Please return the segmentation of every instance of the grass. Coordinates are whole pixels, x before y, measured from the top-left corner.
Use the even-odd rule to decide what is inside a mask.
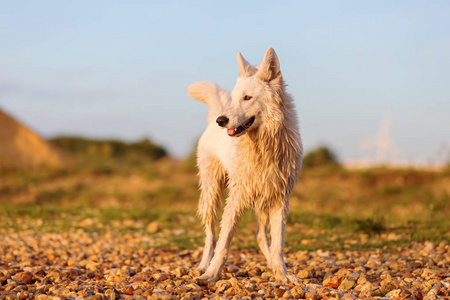
[[[184,163],[171,160],[165,160],[156,163],[127,165],[101,162],[83,164],[57,170],[41,169],[27,172],[0,170],[0,230],[11,230],[19,232],[25,230],[64,232],[68,230],[82,230],[90,232],[105,232],[109,230],[123,234],[139,234],[147,236],[154,241],[153,247],[197,248],[203,243],[202,227],[195,215],[199,193],[196,173]],[[340,168],[317,168],[304,171],[291,196],[290,212],[287,222],[286,247],[295,250],[313,250],[317,249],[336,250],[356,250],[392,247],[413,242],[450,240],[450,198],[448,187],[450,172],[431,172],[423,170],[396,170],[381,168],[362,170],[348,170]],[[256,223],[254,215],[248,212],[243,215],[234,239],[234,246],[241,248],[257,248],[255,240]],[[150,233],[145,228],[152,222],[159,222],[162,228],[162,232]]]
[[[389,291],[387,290],[376,290],[378,291],[374,291],[372,294],[372,296],[377,297],[382,297],[387,296],[385,295],[389,293]]]

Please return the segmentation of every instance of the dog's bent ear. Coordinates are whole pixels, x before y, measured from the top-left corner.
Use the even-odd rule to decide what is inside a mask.
[[[260,79],[265,81],[268,82],[281,76],[279,60],[273,48],[272,49],[271,47],[266,50],[265,55],[263,59],[263,61],[260,66],[257,75]]]
[[[239,51],[237,54],[237,58],[239,69],[239,76],[242,77],[248,77],[254,75],[256,72],[257,71],[255,67],[251,66],[243,57]]]

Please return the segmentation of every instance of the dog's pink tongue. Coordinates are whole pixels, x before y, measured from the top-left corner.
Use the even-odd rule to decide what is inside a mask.
[[[227,134],[229,135],[233,135],[235,133],[236,129],[234,128],[230,129],[227,129]]]

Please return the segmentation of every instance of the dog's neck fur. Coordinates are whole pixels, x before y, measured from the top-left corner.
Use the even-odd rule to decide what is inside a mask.
[[[279,93],[282,104],[277,108],[276,116],[272,118],[268,118],[264,123],[254,130],[249,131],[238,140],[240,152],[245,156],[259,158],[261,155],[269,159],[266,161],[261,161],[261,163],[279,163],[283,165],[281,160],[287,160],[298,161],[297,157],[302,155],[302,146],[297,126],[290,126],[298,123],[292,99],[288,94],[283,90]]]
[[[255,180],[261,183],[252,185],[242,184],[242,186],[260,186],[259,191],[247,191],[251,193],[258,193],[260,198],[266,198],[266,200],[252,205],[255,209],[262,209],[266,210],[275,205],[274,201],[281,203],[285,203],[284,197],[288,196],[297,180],[301,167],[302,146],[299,133],[297,129],[297,117],[293,105],[293,100],[282,88],[279,94],[282,104],[277,107],[276,116],[265,121],[264,124],[240,137],[237,143],[236,150],[235,163],[236,171],[250,176],[248,180]],[[272,185],[273,183],[284,184],[285,195],[279,195],[280,188]],[[246,163],[242,165],[242,160],[253,160],[251,164]],[[258,207],[259,204],[263,205],[268,207]],[[249,166],[253,167],[250,171]]]

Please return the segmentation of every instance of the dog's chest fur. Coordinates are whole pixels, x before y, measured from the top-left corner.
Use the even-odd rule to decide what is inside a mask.
[[[241,195],[245,195],[247,206],[259,210],[267,210],[275,206],[286,202],[286,198],[290,193],[297,179],[300,168],[301,154],[301,147],[297,135],[295,131],[291,132],[281,131],[273,135],[269,136],[260,129],[249,133],[239,138],[234,145],[233,154],[230,167],[227,171],[230,191],[235,191]]]

